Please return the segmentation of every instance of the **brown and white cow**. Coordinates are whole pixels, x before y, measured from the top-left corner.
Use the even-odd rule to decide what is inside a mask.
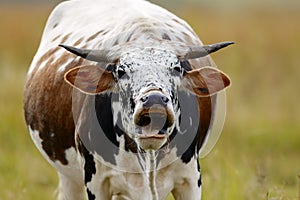
[[[164,9],[143,0],[74,0],[60,3],[52,13],[45,28],[39,49],[30,66],[24,94],[24,108],[26,121],[33,141],[48,162],[57,169],[60,181],[58,199],[84,199],[84,187],[89,200],[126,199],[136,200],[143,199],[150,200],[166,199],[171,192],[176,199],[201,199],[201,175],[198,161],[200,153],[205,147],[209,149],[215,144],[218,133],[211,137],[217,116],[219,92],[230,85],[230,79],[222,72],[214,67],[208,54],[231,44],[227,42],[204,46],[187,23]]]

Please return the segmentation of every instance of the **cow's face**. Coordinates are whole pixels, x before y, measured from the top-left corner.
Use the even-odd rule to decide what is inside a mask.
[[[121,118],[123,131],[136,142],[141,149],[152,149],[157,150],[167,142],[168,138],[178,123],[180,111],[178,104],[178,89],[186,89],[199,96],[208,96],[214,94],[228,86],[230,82],[229,78],[222,72],[212,67],[207,67],[192,70],[182,66],[180,61],[177,55],[171,51],[154,48],[147,48],[130,51],[122,54],[115,65],[109,65],[108,69],[103,69],[98,66],[91,65],[85,66],[80,66],[67,72],[64,79],[70,84],[81,91],[88,94],[95,94],[110,91],[119,93],[119,109],[113,108],[114,116]]]
[[[135,140],[138,145],[143,149],[158,149],[164,144],[174,128],[178,111],[177,91],[180,86],[183,73],[177,56],[172,53],[165,50],[147,48],[141,51],[134,51],[126,53],[121,57],[114,73],[115,78],[117,83],[116,86],[119,93],[120,110],[123,128],[128,135]]]

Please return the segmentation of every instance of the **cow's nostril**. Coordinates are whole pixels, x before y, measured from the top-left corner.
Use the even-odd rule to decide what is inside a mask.
[[[150,98],[147,96],[145,96],[141,98],[141,100],[143,103],[148,102],[146,101]]]
[[[143,115],[145,116],[141,116],[140,121],[139,119],[138,125],[144,127],[144,126],[148,126],[151,122],[151,117],[148,115]]]
[[[165,104],[169,102],[169,99],[165,96],[163,96],[162,99],[163,103],[165,103]]]

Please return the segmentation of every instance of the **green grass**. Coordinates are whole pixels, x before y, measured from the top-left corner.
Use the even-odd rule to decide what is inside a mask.
[[[291,10],[278,10],[250,8],[245,9],[217,10],[212,7],[191,8],[187,6],[176,12],[191,24],[205,43],[211,43],[226,40],[235,40],[236,45],[212,55],[219,67],[231,77],[233,84],[227,93],[228,101],[227,121],[219,141],[213,151],[206,158],[201,160],[201,164],[203,176],[203,198],[208,200],[213,199],[229,200],[233,199],[294,200],[298,199],[299,185],[298,175],[300,171],[300,110],[299,101],[300,95],[299,84],[300,70],[299,63],[300,41],[300,14]],[[38,199],[54,199],[54,192],[57,186],[57,179],[55,170],[46,162],[32,143],[24,122],[22,110],[22,92],[27,69],[37,48],[45,21],[51,9],[50,7],[0,7],[0,14],[0,45],[0,183],[0,200],[17,199],[25,200]]]

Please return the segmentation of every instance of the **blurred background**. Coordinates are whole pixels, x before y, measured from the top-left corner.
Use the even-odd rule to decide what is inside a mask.
[[[235,41],[235,45],[212,55],[218,67],[230,76],[233,84],[227,91],[227,116],[223,132],[217,144],[211,153],[205,158],[201,160],[204,187],[203,192],[203,199],[208,200],[214,199],[231,200],[241,199],[288,200],[295,200],[300,199],[300,181],[298,177],[300,170],[300,85],[300,64],[299,60],[300,44],[300,0],[247,0],[243,1],[235,0],[176,0],[171,1],[163,0],[152,0],[186,20],[192,26],[203,42],[207,44],[222,41]],[[57,182],[56,172],[46,161],[34,146],[27,131],[24,121],[22,107],[22,93],[27,70],[38,46],[45,23],[50,12],[59,1],[12,0],[8,1],[0,0],[0,163],[0,200],[17,199],[25,200],[40,199],[54,199]]]

